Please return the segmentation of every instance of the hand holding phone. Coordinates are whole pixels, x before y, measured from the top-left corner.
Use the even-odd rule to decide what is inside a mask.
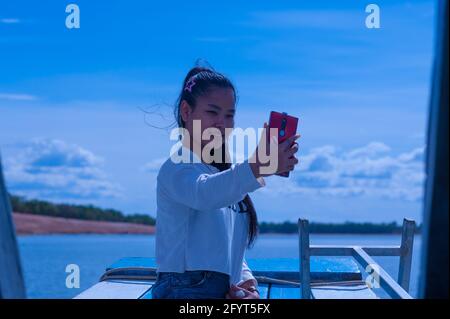
[[[283,144],[282,143],[296,134],[298,123],[298,118],[287,114],[286,112],[281,112],[283,113],[272,111],[270,114],[268,129],[273,128],[277,129],[278,139],[279,144]],[[285,177],[289,177],[289,171],[279,173],[274,175]],[[290,148],[295,142],[294,140],[288,147]]]
[[[255,177],[275,175],[285,177],[289,177],[289,171],[293,170],[298,161],[298,159],[294,156],[298,149],[298,144],[294,141],[299,138],[301,134],[296,134],[298,118],[286,114],[272,111],[270,115],[269,124],[264,123],[264,132],[255,151],[249,160],[252,171]],[[266,160],[260,161],[260,146],[264,143],[263,152],[267,155],[268,149],[271,159],[268,160],[273,160],[273,155],[275,155],[277,161],[274,171],[273,163],[266,164]],[[277,147],[273,148],[274,144],[273,133],[275,133],[277,138]],[[271,154],[276,148],[277,150],[277,154]],[[269,170],[264,168],[270,166]]]

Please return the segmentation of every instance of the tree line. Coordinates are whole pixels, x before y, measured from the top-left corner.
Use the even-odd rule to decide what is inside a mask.
[[[397,234],[402,232],[402,225],[397,224],[396,222],[384,223],[372,223],[368,222],[360,223],[353,222],[337,223],[325,223],[309,222],[309,233],[325,233],[331,234],[335,233],[350,234]],[[298,233],[298,224],[293,222],[286,221],[281,223],[265,222],[259,223],[259,233]],[[416,226],[416,231],[420,232],[420,226]]]
[[[9,194],[13,212],[25,213],[55,217],[61,217],[85,220],[104,221],[120,222],[135,223],[149,225],[155,225],[155,219],[149,215],[143,214],[137,214],[125,215],[120,211],[112,209],[104,209],[90,205],[57,204],[46,201],[34,199],[28,200],[22,197]]]
[[[126,215],[117,210],[111,209],[104,209],[90,205],[58,204],[46,201],[34,199],[29,200],[22,197],[9,194],[12,206],[13,212],[59,217],[87,220],[119,222],[135,223],[147,225],[156,225],[156,219],[150,215],[142,214],[136,214]],[[371,223],[367,222],[363,223],[348,222],[342,223],[322,223],[310,222],[309,227],[311,233],[322,233],[371,234],[390,234],[401,233],[402,226],[395,222],[387,223]],[[259,222],[259,233],[280,233],[291,234],[298,233],[298,225],[294,222],[285,221],[281,223],[267,222]],[[418,232],[421,227],[417,227]]]

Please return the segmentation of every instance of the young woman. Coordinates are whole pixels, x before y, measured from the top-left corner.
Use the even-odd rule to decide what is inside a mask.
[[[257,218],[254,206],[248,194],[265,185],[264,177],[272,174],[262,175],[259,169],[262,165],[256,152],[263,142],[268,147],[270,141],[264,133],[252,158],[241,163],[231,164],[225,146],[229,129],[234,128],[236,93],[234,86],[225,76],[211,69],[202,67],[193,67],[185,77],[175,110],[175,114],[178,125],[189,133],[182,137],[181,146],[161,166],[157,179],[157,216],[156,249],[157,279],[152,289],[153,298],[189,299],[230,298],[259,298],[258,285],[245,260],[245,249],[253,244],[257,234]],[[301,135],[296,135],[278,146],[278,169],[275,173],[291,171],[298,162],[294,154],[298,149],[298,144],[294,141]],[[195,135],[195,122],[200,123],[201,132],[209,128],[219,129],[224,142],[215,145],[210,152],[202,152],[210,140],[203,140]],[[221,147],[223,157],[219,160],[213,156]]]

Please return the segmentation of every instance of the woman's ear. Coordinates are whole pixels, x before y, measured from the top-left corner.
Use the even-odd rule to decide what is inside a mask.
[[[192,112],[192,108],[191,107],[186,101],[187,100],[183,100],[181,103],[180,108],[180,114],[182,119],[185,123],[188,122],[189,119]]]

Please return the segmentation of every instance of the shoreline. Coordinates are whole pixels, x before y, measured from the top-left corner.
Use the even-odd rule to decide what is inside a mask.
[[[131,223],[118,222],[86,220],[58,217],[31,214],[14,212],[12,215],[17,235],[21,236],[28,235],[52,235],[75,234],[155,234],[155,226]]]
[[[17,236],[48,235],[105,235],[124,234],[137,235],[142,234],[153,235],[157,232],[155,226],[134,223],[103,221],[85,220],[79,219],[49,216],[25,213],[13,212],[13,219],[16,229]],[[376,233],[356,232],[312,232],[311,235],[332,235],[349,236],[359,235],[392,236],[401,236],[400,232],[391,233],[385,232]],[[287,235],[298,237],[298,233],[292,232],[263,232],[258,235],[272,236]],[[421,234],[418,231],[416,235]]]

